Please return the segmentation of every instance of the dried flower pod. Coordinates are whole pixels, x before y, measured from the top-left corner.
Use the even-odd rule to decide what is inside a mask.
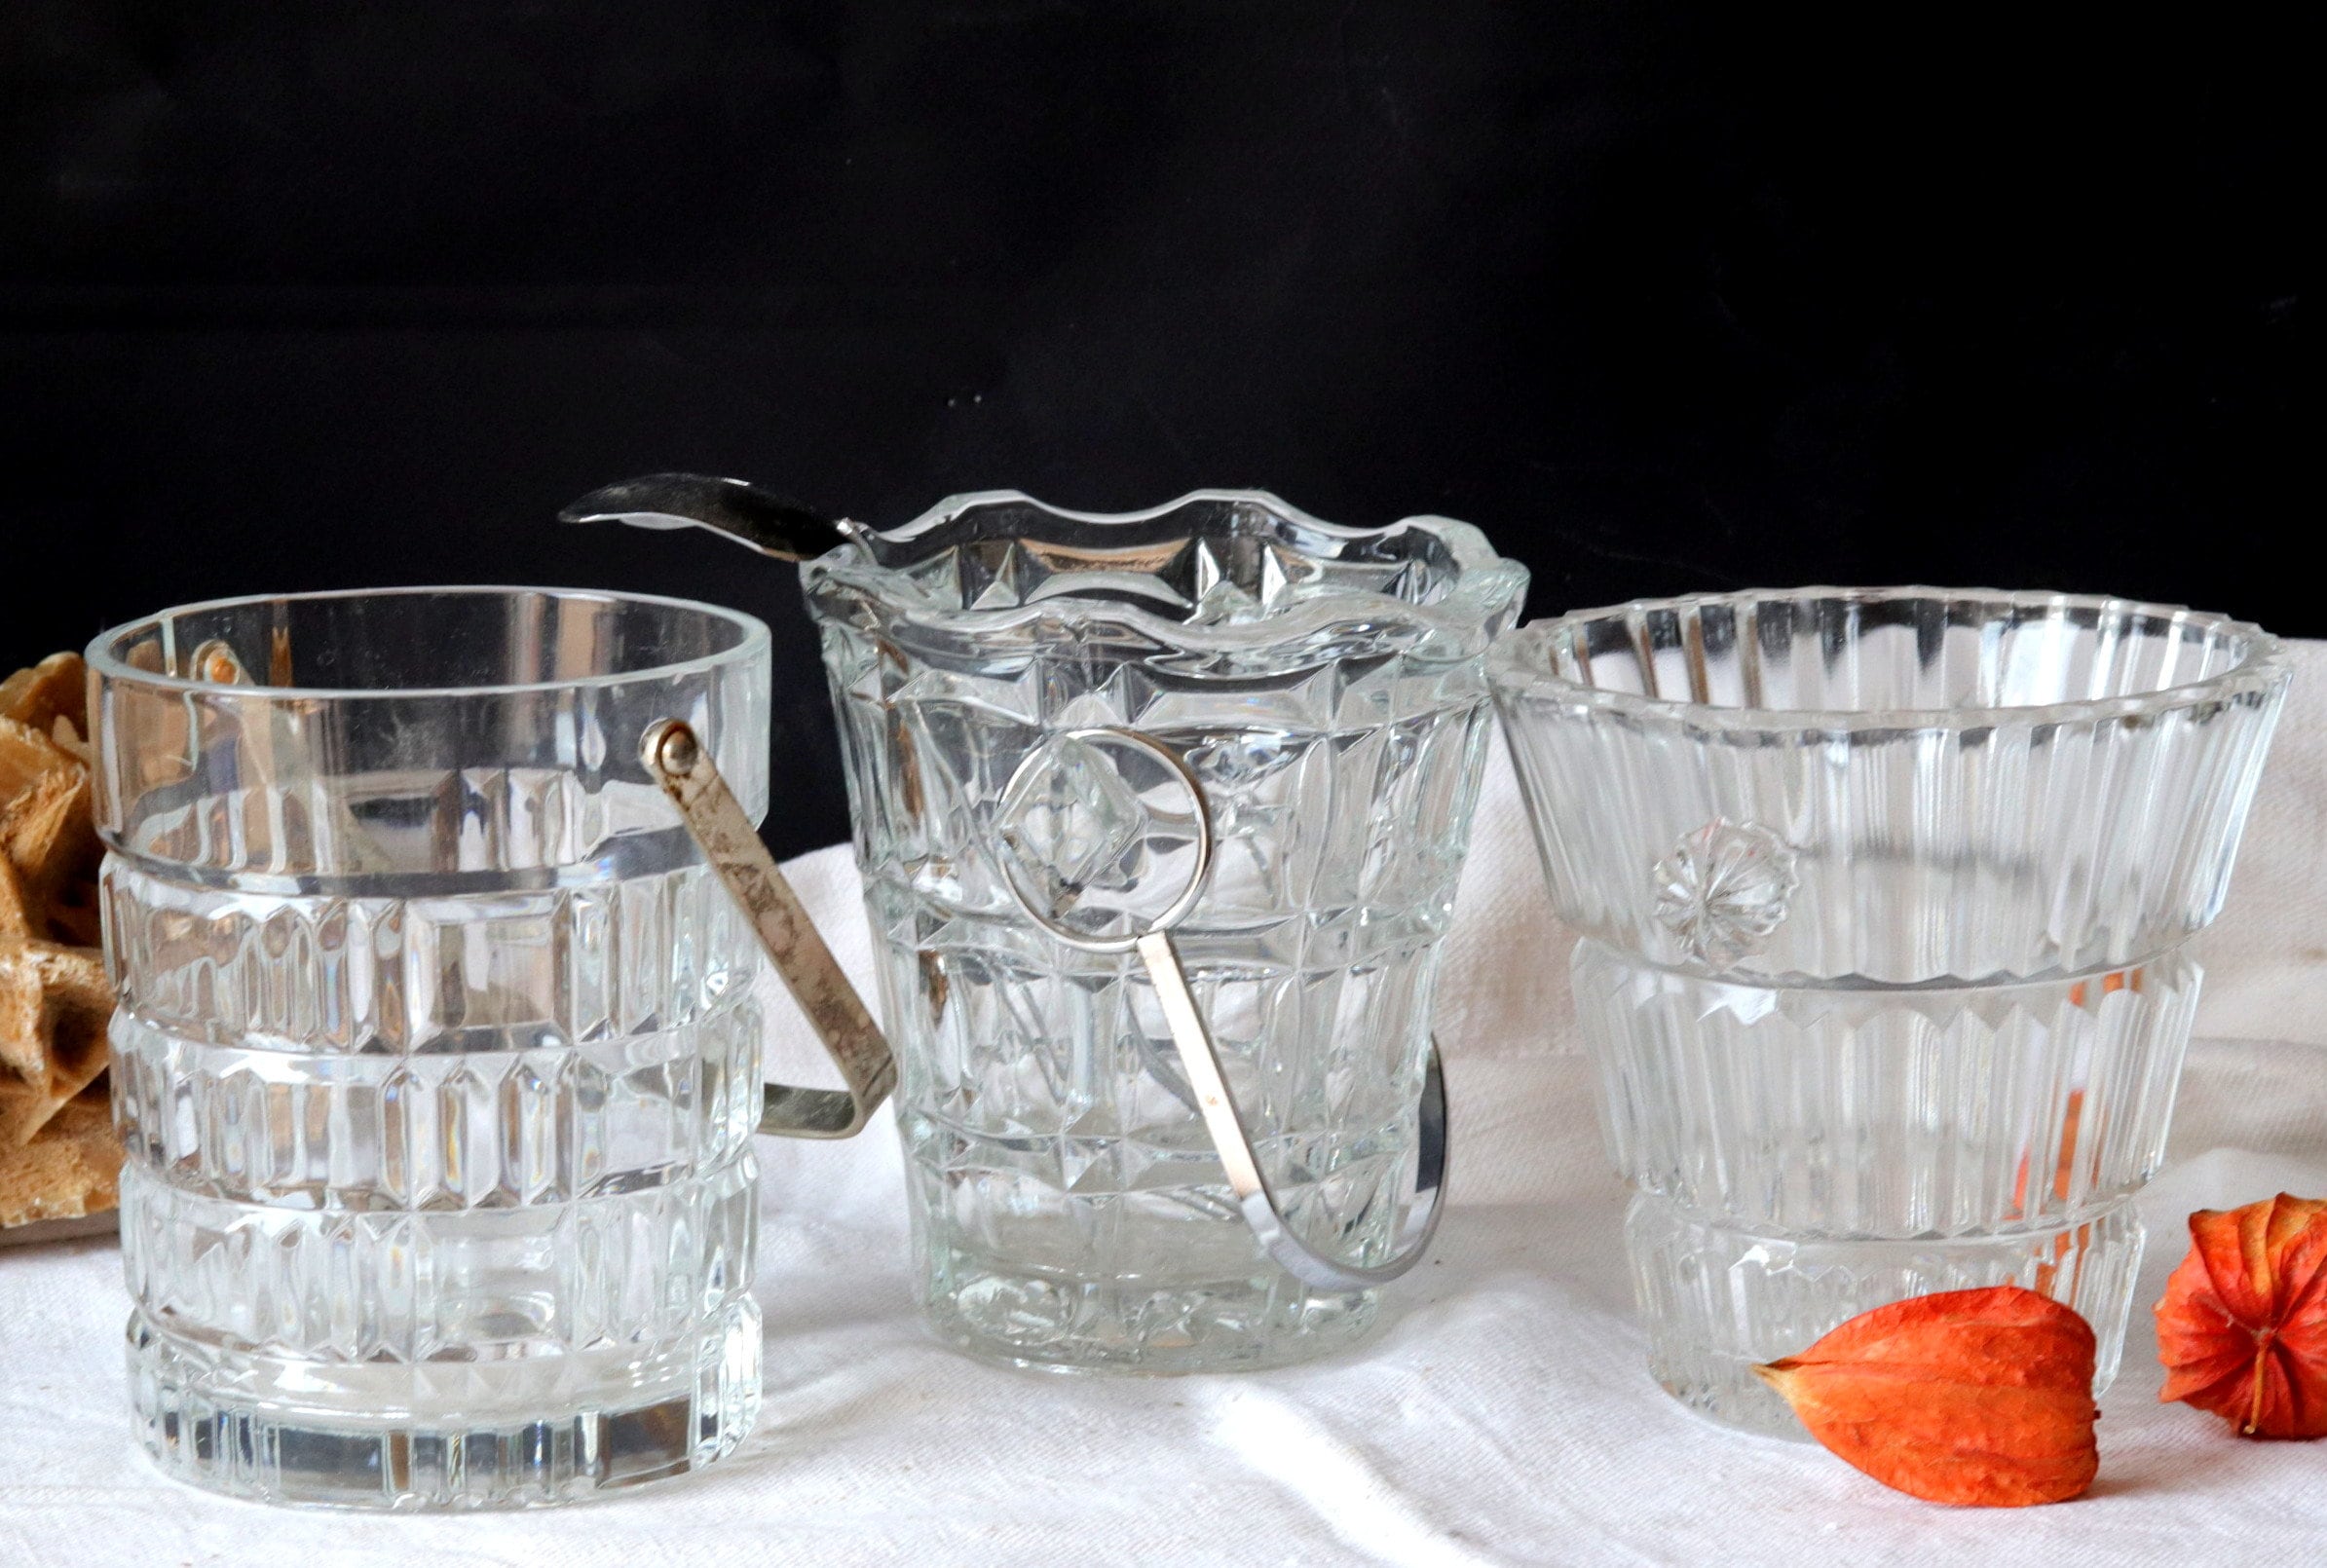
[[[2201,1211],[2190,1216],[2193,1250],[2171,1275],[2157,1313],[2160,1359],[2169,1372],[2159,1400],[2185,1402],[2222,1416],[2246,1437],[2308,1438],[2327,1436],[2327,1202],[2281,1196],[2228,1212]]]
[[[1930,1502],[2010,1508],[2062,1501],[2085,1491],[2097,1470],[2092,1389],[2096,1350],[2092,1329],[2077,1312],[2033,1290],[2009,1286],[1926,1295],[1879,1307],[1849,1321],[1801,1354],[1756,1368],[1822,1445],[1877,1481]]]

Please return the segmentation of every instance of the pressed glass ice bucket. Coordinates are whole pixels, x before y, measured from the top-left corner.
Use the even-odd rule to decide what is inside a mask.
[[[1477,791],[1488,706],[1481,655],[1516,615],[1527,577],[1465,524],[1426,517],[1370,531],[1324,525],[1258,492],[1204,492],[1146,513],[1091,517],[1003,492],[955,499],[910,526],[844,546],[802,568],[839,716],[887,1033],[899,1059],[898,1100],[921,1298],[940,1335],[978,1356],[1028,1366],[1180,1371],[1276,1364],[1344,1345],[1374,1319],[1375,1291],[1317,1289],[1273,1263],[1248,1227],[1178,1064],[1152,978],[1134,954],[1078,952],[1027,917],[1003,856],[1072,813],[1073,863],[1058,873],[1082,908],[1143,896],[1114,874],[1151,859],[1152,801],[1106,767],[1085,768],[1034,802],[1010,792],[1029,756],[1074,730],[1129,728],[1183,759],[1208,799],[1217,842],[1210,879],[1175,938],[1232,1093],[1294,1228],[1311,1248],[1362,1263],[1385,1258],[1413,1175],[1437,945],[1448,919]]]
[[[595,593],[485,587],[256,598],[187,607],[104,634],[92,645],[108,952],[120,998],[113,1033],[132,1403],[143,1444],[169,1474],[221,1490],[269,1500],[370,1507],[498,1506],[552,1502],[684,1472],[729,1451],[750,1427],[759,1401],[760,1322],[752,1294],[760,1027],[750,995],[760,949],[639,756],[641,732],[666,717],[690,722],[754,818],[766,809],[769,641],[758,620],[701,605]]]
[[[1798,1429],[1749,1367],[1799,1350],[1857,1312],[1908,1295],[2009,1281],[2050,1293],[2083,1311],[2100,1335],[2100,1384],[2114,1375],[2144,1236],[2130,1200],[2158,1167],[2201,974],[2192,940],[2217,914],[2289,674],[2280,646],[2256,628],[2214,616],[2101,598],[1902,588],[1715,594],[1578,613],[1515,633],[1489,658],[1492,679],[1558,913],[1579,932],[1572,986],[1612,1161],[1635,1188],[1626,1237],[1656,1377],[1685,1402],[1729,1422],[1783,1433]]]

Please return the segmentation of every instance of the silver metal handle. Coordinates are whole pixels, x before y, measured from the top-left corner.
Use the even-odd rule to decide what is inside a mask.
[[[820,936],[708,754],[687,723],[669,718],[650,727],[641,741],[642,763],[677,806],[685,826],[727,889],[750,919],[763,949],[822,1042],[848,1087],[841,1091],[766,1084],[759,1133],[808,1139],[843,1139],[860,1131],[895,1084],[895,1064],[888,1043]]]
[[[1271,1257],[1304,1283],[1323,1289],[1357,1290],[1377,1287],[1407,1273],[1426,1253],[1442,1216],[1448,1139],[1442,1057],[1434,1035],[1431,1041],[1419,1109],[1416,1194],[1401,1225],[1395,1251],[1387,1263],[1367,1267],[1325,1256],[1294,1234],[1258,1163],[1241,1115],[1220,1067],[1217,1053],[1167,930],[1153,930],[1140,936],[1136,949],[1152,978],[1186,1077],[1246,1222]]]
[[[1113,953],[1136,951],[1152,981],[1195,1104],[1249,1227],[1271,1258],[1303,1283],[1327,1290],[1351,1291],[1371,1288],[1397,1279],[1413,1268],[1427,1251],[1441,1220],[1449,1142],[1443,1063],[1435,1035],[1431,1039],[1418,1113],[1416,1190],[1388,1261],[1370,1267],[1325,1255],[1295,1235],[1261,1169],[1248,1131],[1220,1065],[1217,1050],[1169,932],[1193,911],[1209,878],[1213,865],[1214,830],[1209,802],[1200,781],[1180,753],[1141,731],[1112,726],[1066,730],[1059,740],[1111,739],[1135,747],[1161,762],[1177,775],[1195,803],[1195,861],[1187,886],[1144,931],[1103,938],[1077,931],[1036,906],[1014,877],[1003,878],[1028,916],[1061,942],[1081,951]],[[1022,762],[1003,798],[1017,795],[1021,775],[1042,758],[1039,748]]]

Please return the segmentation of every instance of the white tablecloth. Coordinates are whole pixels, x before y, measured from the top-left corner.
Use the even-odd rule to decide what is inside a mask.
[[[1388,1328],[1366,1348],[1323,1364],[1246,1376],[1122,1380],[1010,1373],[963,1361],[924,1335],[909,1299],[899,1153],[885,1122],[848,1145],[762,1141],[766,1407],[757,1433],[704,1475],[581,1508],[520,1514],[392,1517],[281,1511],[221,1500],[159,1479],[128,1437],[117,1327],[128,1309],[110,1242],[0,1252],[0,1565],[488,1563],[668,1568],[756,1560],[790,1564],[1525,1563],[1863,1563],[1910,1557],[1999,1565],[2265,1563],[2327,1558],[2327,1445],[2247,1443],[2190,1408],[2160,1405],[2149,1307],[2183,1250],[2189,1211],[2327,1189],[2327,648],[2311,645],[2277,746],[2229,909],[2209,942],[2207,987],[2166,1172],[2141,1200],[2151,1236],[2121,1378],[2102,1403],[2100,1480],[2086,1500],[2030,1512],[1937,1509],[1884,1490],[1815,1447],[1733,1435],[1693,1418],[1649,1382],[1621,1259],[1622,1188],[1603,1169],[1582,1059],[1571,1052],[1561,938],[1546,916],[1507,767],[1495,760],[1442,989],[1456,1142],[1455,1201],[1432,1261],[1389,1291]],[[796,861],[794,880],[862,985],[870,954],[844,849]],[[786,1022],[776,1061],[806,1071],[798,1025]]]

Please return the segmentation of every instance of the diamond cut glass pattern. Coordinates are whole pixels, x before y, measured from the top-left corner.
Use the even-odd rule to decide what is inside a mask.
[[[724,1454],[748,1431],[760,1398],[753,1130],[761,1098],[756,940],[636,758],[640,734],[657,718],[688,718],[755,813],[765,808],[766,630],[745,616],[673,602],[528,590],[446,590],[246,601],[184,609],[99,638],[104,920],[120,1004],[112,1026],[114,1104],[125,1146],[122,1225],[131,1399],[148,1452],[181,1479],[265,1500],[394,1509],[537,1505],[677,1474]],[[209,685],[170,676],[171,652],[217,636],[277,686]]]
[[[2218,911],[2289,672],[2277,643],[2253,627],[2190,612],[2113,600],[1910,589],[1710,595],[1580,613],[1505,639],[1488,663],[1557,910],[1579,931],[1572,985],[1611,1160],[1635,1188],[1626,1232],[1654,1371],[1670,1392],[1719,1419],[1780,1433],[1799,1429],[1750,1366],[1795,1352],[1860,1311],[1912,1294],[2009,1282],[2047,1291],[2083,1311],[2100,1335],[2099,1381],[2114,1375],[2144,1237],[2130,1201],[2158,1167],[2201,975],[2191,942]]]
[[[1131,727],[1180,751],[1204,786],[1218,833],[1213,879],[1176,940],[1232,1089],[1292,1221],[1311,1246],[1370,1262],[1388,1250],[1410,1176],[1437,942],[1450,914],[1483,751],[1485,643],[1515,616],[1526,577],[1464,524],[1423,518],[1373,531],[1330,528],[1257,494],[1209,493],[1128,518],[1085,518],[1004,494],[959,499],[891,536],[882,568],[851,545],[803,568],[839,712],[887,1029],[901,1064],[897,1095],[924,1304],[940,1334],[978,1355],[1021,1364],[1177,1371],[1268,1364],[1323,1353],[1366,1328],[1374,1295],[1310,1291],[1266,1259],[1237,1212],[1139,959],[1072,951],[1025,919],[1003,877],[1031,860],[1058,877],[1050,890],[1109,911],[1181,884],[1161,794],[1135,799],[1108,764],[1031,770],[1020,800],[1004,793],[1029,751],[1070,728]]]

